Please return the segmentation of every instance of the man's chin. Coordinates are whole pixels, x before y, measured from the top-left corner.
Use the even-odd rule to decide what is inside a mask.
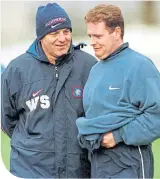
[[[59,54],[57,54],[57,56],[59,59],[62,55],[63,56],[67,54],[66,50],[65,52],[63,52]]]
[[[103,55],[96,53],[95,52],[95,56],[100,60],[102,60],[108,57],[108,53],[107,55]]]
[[[62,55],[66,55],[68,51],[66,51],[62,53]]]
[[[99,54],[95,52],[95,56],[99,59],[101,60],[102,56]]]

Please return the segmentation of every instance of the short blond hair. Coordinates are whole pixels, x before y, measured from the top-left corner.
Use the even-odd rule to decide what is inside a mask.
[[[114,31],[117,26],[118,28],[118,25],[121,29],[121,37],[123,40],[124,32],[124,21],[120,8],[114,5],[111,5],[101,4],[94,7],[94,8],[89,11],[88,12],[85,16],[85,21],[86,23],[91,22],[96,23],[104,21],[107,29],[108,29],[110,33]]]

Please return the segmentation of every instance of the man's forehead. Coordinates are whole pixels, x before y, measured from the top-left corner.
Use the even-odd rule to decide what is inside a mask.
[[[97,23],[87,23],[87,34],[97,34],[95,35],[99,34],[99,35],[104,33],[104,31],[108,31],[106,27],[104,22],[101,22]]]

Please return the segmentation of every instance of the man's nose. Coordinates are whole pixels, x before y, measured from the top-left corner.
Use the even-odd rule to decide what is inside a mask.
[[[94,37],[91,37],[90,40],[90,45],[93,46],[96,44],[96,41]]]
[[[58,40],[61,42],[64,42],[65,40],[65,36],[63,32],[61,31],[58,36]]]

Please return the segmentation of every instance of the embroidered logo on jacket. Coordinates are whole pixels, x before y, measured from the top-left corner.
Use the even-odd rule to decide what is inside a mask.
[[[110,85],[109,88],[109,90],[119,90],[121,88],[113,87]]]
[[[83,88],[79,86],[76,86],[72,87],[72,95],[76,98],[82,98],[83,94]]]
[[[49,98],[47,95],[37,96],[36,95],[41,91],[37,91],[39,92],[34,93],[34,97],[35,95],[36,97],[31,99],[27,101],[26,100],[26,104],[30,110],[30,112],[36,109],[39,103],[41,105],[39,106],[43,109],[46,109],[50,107],[50,103]]]
[[[42,90],[42,89],[38,90],[37,92],[33,92],[32,95],[34,97],[38,95]]]

